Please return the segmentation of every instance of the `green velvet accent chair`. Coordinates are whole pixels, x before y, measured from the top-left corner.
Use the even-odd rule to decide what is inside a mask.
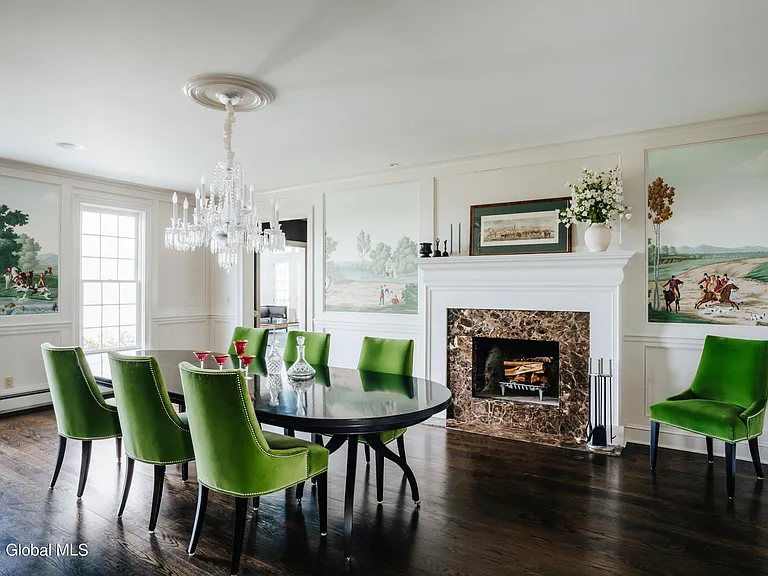
[[[115,398],[123,433],[127,463],[122,497],[117,516],[122,517],[132,483],[135,461],[151,464],[154,468],[153,496],[150,511],[149,532],[154,533],[161,503],[166,465],[181,464],[182,480],[186,481],[188,474],[188,462],[195,458],[188,424],[184,413],[177,414],[170,401],[159,364],[155,358],[150,356],[127,356],[110,352],[109,361]]]
[[[377,372],[385,374],[405,376],[411,376],[413,371],[414,340],[388,339],[364,337],[357,367],[362,372]],[[405,428],[380,432],[380,438],[385,445],[397,440],[398,453],[403,462],[406,462],[406,456],[404,440]],[[376,452],[376,463],[377,503],[383,503],[384,456]],[[363,443],[365,450],[366,463],[370,463],[370,448],[363,436],[359,436],[359,442]]]
[[[282,435],[262,431],[249,396],[243,371],[237,370],[202,370],[184,361],[180,366],[182,384],[196,461],[199,489],[196,515],[189,550],[190,555],[194,554],[200,536],[207,503],[209,490],[235,497],[235,528],[230,574],[238,573],[243,540],[248,499],[252,498],[256,511],[261,496],[281,491],[317,476],[320,532],[323,537],[327,532],[327,486],[328,450],[318,444]]]
[[[227,353],[231,355],[236,355],[236,350],[234,344],[234,340],[247,340],[245,351],[245,355],[252,355],[258,358],[264,358],[266,354],[270,330],[266,329],[239,326],[234,329],[230,344]]]
[[[684,391],[650,407],[651,431],[651,445],[650,466],[653,471],[656,467],[660,423],[705,436],[709,463],[713,463],[713,439],[723,440],[725,444],[727,491],[729,499],[734,497],[736,462],[736,443],[747,440],[758,479],[763,478],[757,439],[762,432],[768,395],[768,341],[736,339],[713,336],[707,336],[697,372],[691,385]]]
[[[302,335],[305,339],[304,343],[305,349],[305,359],[309,364],[314,365],[327,366],[330,350],[330,341],[331,335],[327,333],[318,332],[288,331],[283,358],[284,362],[293,364],[298,358],[297,343],[297,338]]]
[[[62,466],[68,439],[79,440],[82,447],[80,472],[76,498],[81,499],[86,485],[92,450],[92,440],[116,438],[117,457],[120,461],[122,434],[117,409],[114,405],[105,401],[94,379],[82,349],[78,347],[57,347],[45,342],[41,347],[44,364],[56,419],[59,437],[58,455],[50,485],[51,490],[55,485]]]

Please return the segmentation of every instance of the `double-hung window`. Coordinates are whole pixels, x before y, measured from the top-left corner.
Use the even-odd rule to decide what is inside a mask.
[[[85,351],[91,352],[137,348],[143,346],[143,327],[142,316],[143,292],[142,288],[143,270],[142,212],[124,211],[98,207],[82,206],[80,214],[81,220],[80,233],[81,328],[80,340]]]

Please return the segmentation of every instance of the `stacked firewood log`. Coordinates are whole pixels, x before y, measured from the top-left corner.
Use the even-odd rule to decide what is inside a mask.
[[[535,357],[531,358],[524,358],[512,361],[504,361],[504,373],[506,377],[515,382],[544,386],[548,383],[548,379],[544,374],[546,365],[552,362],[552,357]]]

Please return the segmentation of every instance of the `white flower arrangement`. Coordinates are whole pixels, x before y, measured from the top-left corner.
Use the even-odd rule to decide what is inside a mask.
[[[606,172],[594,172],[584,167],[579,183],[573,184],[566,182],[565,186],[571,190],[571,197],[570,206],[564,210],[558,210],[559,221],[567,226],[578,222],[590,224],[605,224],[617,217],[631,218],[631,213],[629,207],[623,205],[624,199],[620,168],[617,167]]]

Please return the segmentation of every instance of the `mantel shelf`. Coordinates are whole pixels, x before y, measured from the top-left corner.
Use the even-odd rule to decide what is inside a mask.
[[[622,269],[637,252],[629,251],[615,250],[597,253],[585,252],[530,254],[466,256],[457,256],[434,258],[418,258],[416,262],[419,269],[427,270],[485,268],[496,267],[573,267],[613,267]]]

